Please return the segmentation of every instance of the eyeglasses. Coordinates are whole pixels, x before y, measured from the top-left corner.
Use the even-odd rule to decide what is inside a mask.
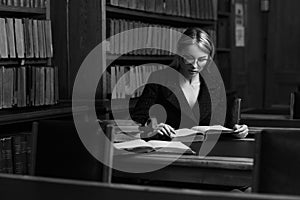
[[[184,63],[187,64],[194,64],[196,61],[197,65],[203,65],[208,63],[209,59],[208,57],[200,57],[196,59],[194,57],[190,56],[182,56],[183,60]]]

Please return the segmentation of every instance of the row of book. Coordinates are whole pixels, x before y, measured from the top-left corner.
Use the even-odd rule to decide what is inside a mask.
[[[217,20],[217,10],[216,5],[214,0],[107,0],[108,5],[109,5],[144,11],[155,13],[165,14],[169,15],[187,17],[196,19],[211,20]]]
[[[12,18],[0,18],[0,58],[49,58],[53,56],[52,33],[50,20],[41,20],[25,18],[24,19]]]
[[[149,77],[152,72],[166,68],[166,66],[165,65],[157,64],[146,64],[148,65],[130,66],[118,66],[120,65],[111,66],[110,69],[111,71],[107,81],[108,94],[111,94],[111,99],[124,99],[127,97],[139,97],[141,94],[143,89],[143,85],[146,84]]]
[[[130,21],[123,19],[109,19],[109,36],[114,36],[109,39],[108,53],[113,54],[121,55],[128,51],[128,49],[134,49],[139,47],[154,46],[161,46],[161,49],[148,48],[140,49],[132,51],[127,54],[131,55],[171,55],[170,51],[171,52],[176,50],[176,45],[179,38],[181,34],[176,34],[176,30],[181,33],[186,29],[184,28],[177,28],[168,26],[153,24],[144,23],[140,21]],[[214,41],[216,41],[216,31],[211,29],[206,31],[210,34]],[[130,35],[129,33],[117,34],[127,30],[133,30]],[[163,50],[162,49],[167,49],[167,51]]]
[[[45,8],[47,4],[47,0],[0,0],[0,7],[1,5],[10,6],[20,7],[37,8]]]
[[[56,103],[58,98],[58,75],[56,67],[34,66],[29,66],[7,67],[2,66],[0,69],[0,109],[6,108],[19,107],[35,106],[48,105],[52,105]]]
[[[32,163],[31,157],[32,143],[32,138],[31,133],[23,132],[25,133],[20,133],[16,135],[9,136],[3,137],[0,140],[0,173],[20,174],[24,175],[29,173],[31,169]]]

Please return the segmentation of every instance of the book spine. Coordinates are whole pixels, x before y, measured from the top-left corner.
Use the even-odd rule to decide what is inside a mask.
[[[3,150],[3,146],[2,139],[0,139],[0,173],[3,173],[4,171],[4,161]]]
[[[25,135],[26,143],[26,150],[25,148],[26,154],[26,161],[27,167],[26,165],[27,170],[27,174],[31,174],[29,173],[32,172],[32,136],[31,134],[27,134]]]
[[[2,148],[2,153],[4,165],[3,172],[12,174],[13,172],[13,164],[12,147],[12,137],[1,138]]]
[[[3,67],[0,67],[0,109],[2,109],[3,103]],[[1,160],[1,156],[0,158]]]
[[[0,58],[8,58],[8,50],[7,37],[6,26],[5,19],[4,18],[0,18]]]
[[[26,158],[26,143],[25,136],[23,135],[17,135],[13,137],[13,148],[14,172],[16,174],[25,174],[27,173]]]

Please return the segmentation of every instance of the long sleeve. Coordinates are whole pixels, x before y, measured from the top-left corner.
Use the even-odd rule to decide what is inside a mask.
[[[138,99],[138,100],[135,107],[131,113],[130,113],[133,120],[143,125],[148,121],[150,117],[149,114],[149,110],[156,102],[159,90],[157,84],[146,84],[142,94]],[[149,83],[154,78],[152,73],[149,78]]]

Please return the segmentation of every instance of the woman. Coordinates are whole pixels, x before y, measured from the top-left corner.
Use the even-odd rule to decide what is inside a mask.
[[[170,139],[175,134],[174,129],[183,128],[190,128],[199,125],[209,125],[211,118],[211,110],[212,105],[209,90],[203,78],[200,74],[208,65],[214,56],[215,50],[214,44],[208,34],[200,28],[188,28],[183,34],[179,40],[177,46],[177,51],[178,55],[175,55],[174,62],[169,66],[173,69],[165,69],[152,73],[148,80],[148,84],[146,85],[142,94],[138,101],[134,110],[131,114],[133,120],[146,126],[148,125],[150,117],[155,117],[159,123],[154,129],[152,133],[157,139]],[[244,138],[248,133],[248,127],[245,125],[236,125],[233,127],[235,130],[233,135],[238,138]]]

